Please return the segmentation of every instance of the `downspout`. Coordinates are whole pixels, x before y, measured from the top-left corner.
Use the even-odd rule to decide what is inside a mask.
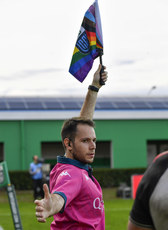
[[[25,168],[25,133],[24,120],[21,120],[21,169],[24,170]]]

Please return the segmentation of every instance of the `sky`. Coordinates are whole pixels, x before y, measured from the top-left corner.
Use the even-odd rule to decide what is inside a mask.
[[[57,96],[61,97],[68,96],[76,97],[78,96],[82,97],[86,94],[88,85],[92,83],[92,77],[97,68],[99,63],[99,59],[95,60],[92,69],[82,84],[77,80],[68,72],[77,36],[85,13],[94,0],[0,0],[0,97],[11,96]],[[108,82],[101,89],[99,94],[103,97],[112,96],[168,96],[168,6],[168,0],[99,0],[99,7],[101,16],[102,24],[104,47],[103,64],[107,67],[108,75]]]

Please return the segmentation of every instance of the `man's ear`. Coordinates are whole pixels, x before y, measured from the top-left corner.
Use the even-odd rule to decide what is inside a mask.
[[[64,144],[66,148],[66,149],[71,150],[72,150],[71,143],[70,139],[69,138],[65,138],[64,140]]]

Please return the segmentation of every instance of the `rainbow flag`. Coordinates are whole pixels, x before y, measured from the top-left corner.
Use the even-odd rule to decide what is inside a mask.
[[[94,60],[95,59],[99,56],[103,54],[103,39],[102,34],[101,21],[98,3],[98,1],[96,0],[95,1],[89,8],[86,12],[81,26],[77,40],[75,46],[70,66],[69,71],[73,76],[81,82],[85,79],[88,73],[92,67]]]

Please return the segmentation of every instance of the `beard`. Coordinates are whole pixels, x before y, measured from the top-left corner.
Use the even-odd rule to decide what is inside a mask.
[[[76,153],[76,152],[75,150],[72,154],[74,159],[83,163],[86,164],[88,163],[86,160],[79,156],[80,155]]]
[[[70,153],[72,158],[73,159],[79,161],[85,164],[89,164],[93,163],[94,158],[92,159],[90,159],[89,154],[90,151],[88,149],[88,152],[83,152],[83,150],[81,150],[79,146],[77,148],[74,142],[72,142],[72,147],[71,145],[72,149]],[[87,151],[86,148],[85,151]],[[95,150],[94,153],[95,155]]]
[[[86,156],[87,158],[87,153],[85,156],[81,154],[79,153],[81,152],[76,151],[75,147],[74,150],[71,154],[72,154],[73,158],[74,159],[81,162],[85,164],[89,164],[93,163],[94,158],[92,161],[88,160],[87,160]]]

